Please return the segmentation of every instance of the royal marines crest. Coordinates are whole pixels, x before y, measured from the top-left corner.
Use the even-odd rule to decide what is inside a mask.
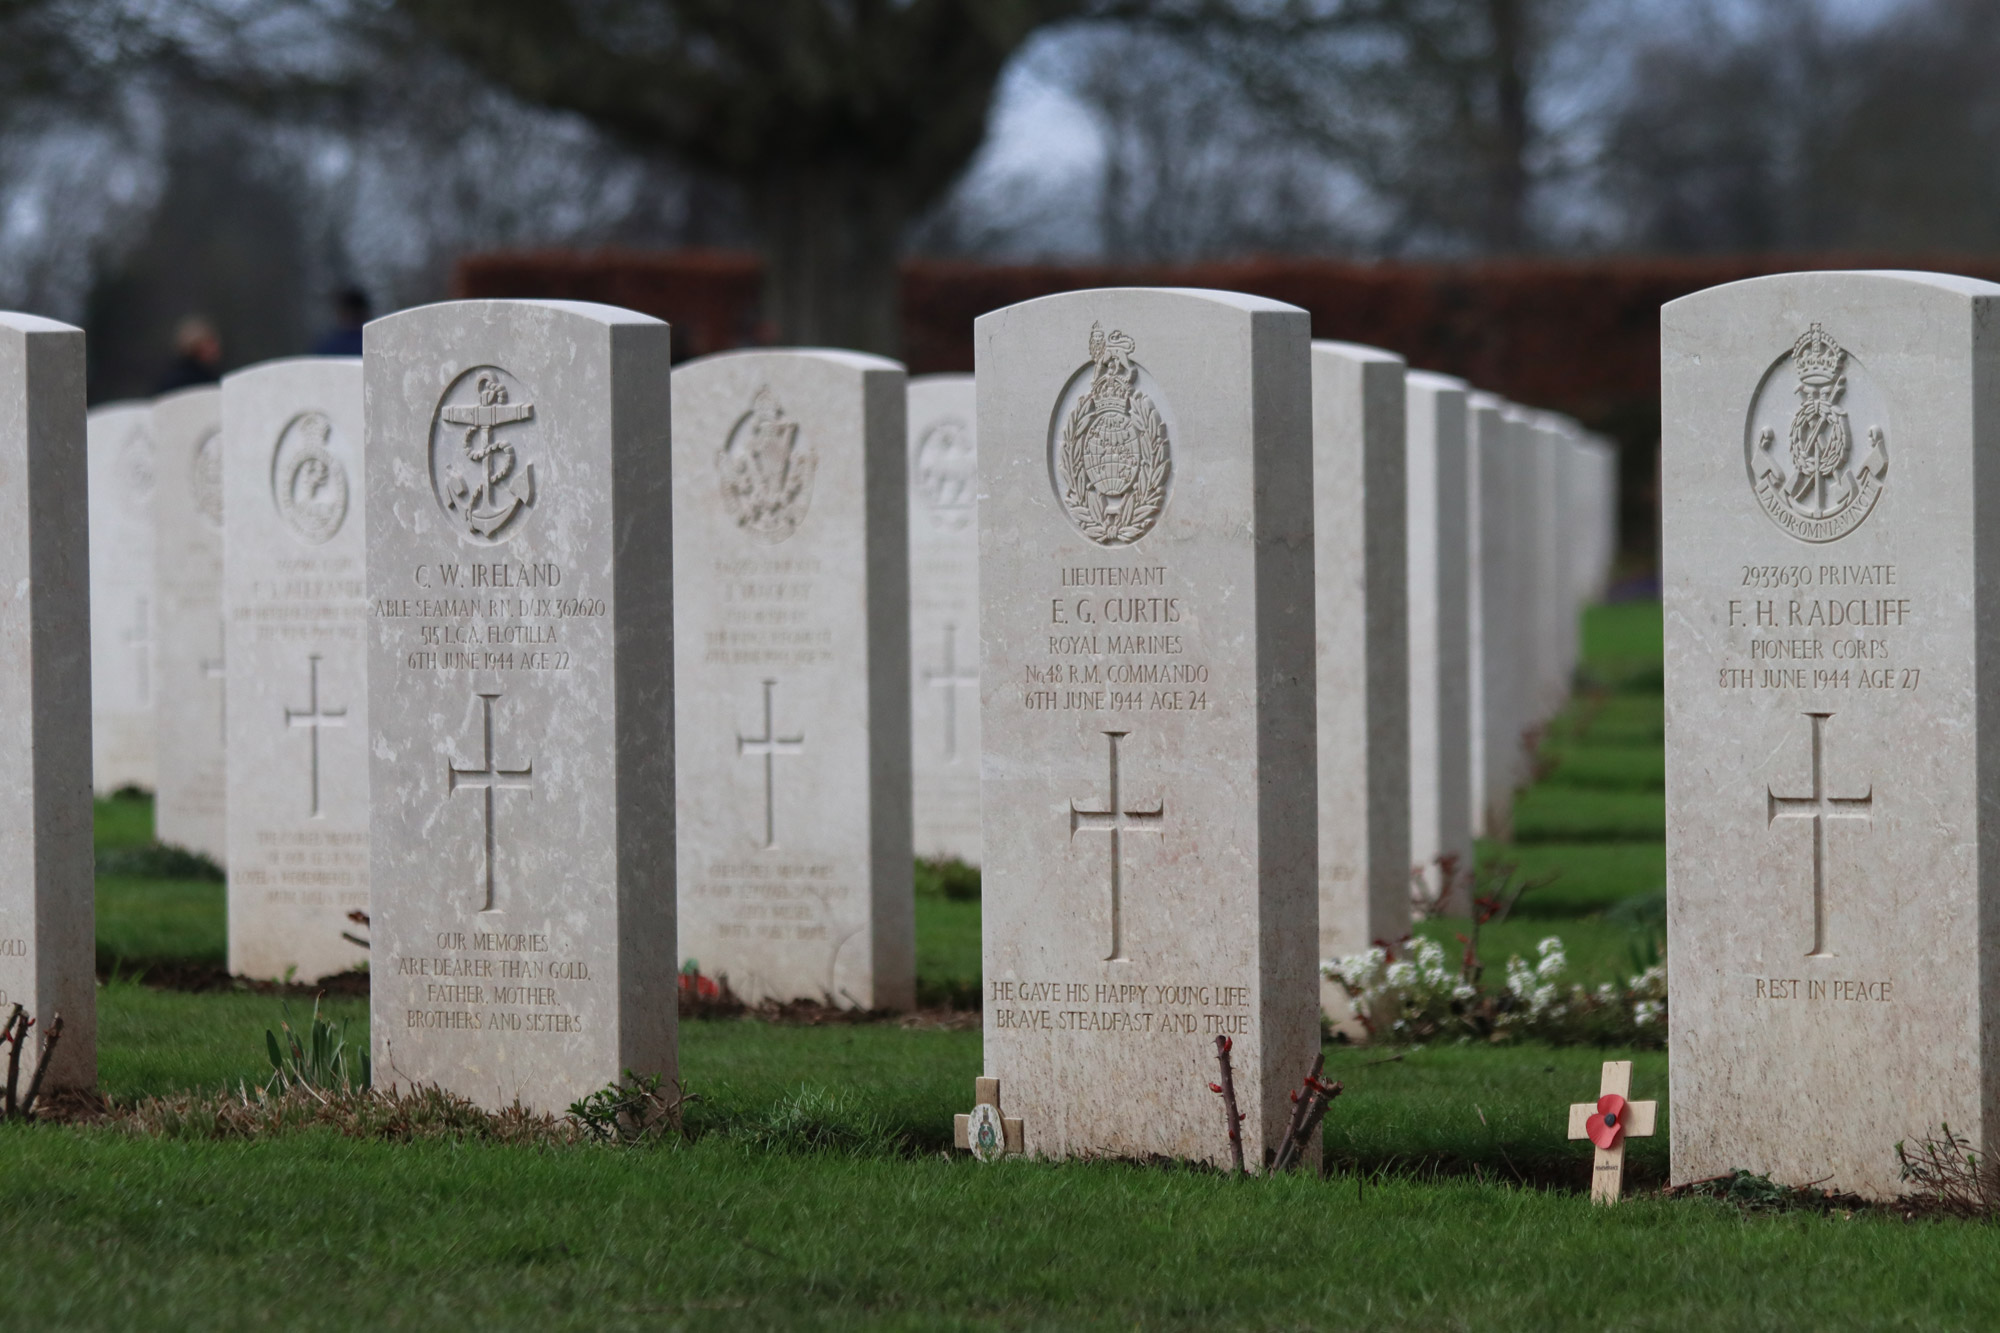
[[[724,502],[738,526],[755,538],[774,545],[791,537],[807,514],[816,467],[816,456],[808,441],[802,440],[798,423],[789,419],[770,388],[758,388],[748,411],[739,418],[718,454],[716,462]]]
[[[1119,330],[1106,335],[1099,324],[1092,327],[1089,342],[1091,364],[1072,377],[1056,410],[1051,441],[1051,477],[1056,495],[1080,531],[1092,541],[1105,546],[1127,545],[1140,539],[1154,526],[1166,502],[1171,467],[1169,427],[1157,388],[1134,359],[1135,341]]]
[[[293,418],[280,435],[273,457],[272,484],[275,506],[290,528],[308,544],[321,545],[337,534],[348,512],[349,494],[346,469],[331,448],[332,424],[327,415],[313,410]]]
[[[481,544],[497,544],[511,539],[521,529],[536,500],[534,462],[523,456],[534,442],[534,406],[531,396],[509,372],[493,366],[478,366],[457,375],[440,399],[432,422],[429,469],[437,502],[461,534]]]
[[[190,460],[189,489],[195,508],[210,528],[217,531],[221,530],[223,518],[222,453],[219,431],[208,434],[199,442]]]
[[[1868,517],[1880,496],[1888,466],[1884,403],[1851,354],[1814,322],[1768,372],[1756,395],[1746,433],[1750,479],[1760,506],[1778,526],[1800,540],[1817,543],[1833,541],[1853,531]],[[1865,448],[1858,450],[1849,408],[1860,414],[1865,426]]]
[[[955,415],[933,421],[919,438],[911,460],[912,486],[923,500],[935,528],[954,531],[964,529],[974,515],[977,478],[977,458],[972,424]]]

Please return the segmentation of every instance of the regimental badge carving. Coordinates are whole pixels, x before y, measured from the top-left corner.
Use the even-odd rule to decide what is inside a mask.
[[[154,452],[151,438],[143,428],[134,428],[120,447],[116,469],[125,482],[124,495],[127,503],[138,509],[144,509],[151,499],[154,489]]]
[[[802,439],[799,424],[789,419],[768,385],[757,390],[748,411],[739,418],[717,456],[717,468],[725,504],[740,529],[766,543],[778,544],[793,535],[807,514],[818,459],[809,441]]]
[[[933,422],[920,436],[911,459],[913,485],[926,504],[933,525],[942,530],[962,531],[974,516],[977,475],[977,457],[972,426],[960,417],[946,417]]]
[[[535,467],[530,456],[538,436],[533,397],[509,371],[489,365],[470,368],[455,378],[440,399],[433,419],[430,444],[430,473],[437,502],[461,534],[478,544],[498,544],[509,540],[521,530],[536,501]]]
[[[275,506],[290,528],[308,544],[319,545],[329,540],[339,532],[348,511],[349,493],[346,469],[331,447],[332,423],[324,413],[311,410],[292,419],[281,433],[274,451],[271,481]]]
[[[1082,534],[1100,545],[1117,546],[1135,543],[1154,527],[1166,503],[1171,472],[1170,430],[1163,394],[1133,358],[1135,340],[1118,330],[1107,335],[1094,323],[1089,338],[1090,363],[1071,378],[1057,406],[1051,425],[1050,466],[1054,492]]]
[[[223,517],[222,464],[220,436],[219,431],[208,434],[199,442],[190,460],[189,490],[197,511],[212,529],[220,531]]]
[[[1888,466],[1885,403],[1858,361],[1814,322],[1767,372],[1755,396],[1746,430],[1747,465],[1756,499],[1772,521],[1795,538],[1812,543],[1832,542],[1855,530],[1867,518],[1881,495]],[[1849,410],[1865,422],[1865,449],[1858,449]]]

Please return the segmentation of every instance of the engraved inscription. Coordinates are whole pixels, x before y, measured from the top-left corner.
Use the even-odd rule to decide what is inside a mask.
[[[1024,980],[994,980],[986,983],[987,1011],[998,1029],[1080,1034],[1112,1034],[1134,1038],[1244,1036],[1251,1034],[1250,991],[1249,986],[1190,982],[1137,982]]]
[[[739,528],[761,541],[776,544],[791,537],[807,514],[818,459],[809,441],[801,438],[800,424],[788,418],[769,386],[757,389],[749,409],[736,422],[717,455],[716,464],[724,503]]]
[[[320,786],[320,732],[326,728],[345,728],[347,713],[346,707],[328,709],[323,707],[319,698],[318,672],[322,657],[318,654],[308,654],[309,678],[309,698],[307,706],[303,710],[285,709],[287,729],[305,728],[309,736],[309,815],[314,818],[321,817]]]
[[[925,682],[932,688],[942,690],[944,698],[944,725],[943,729],[944,757],[947,763],[956,762],[958,755],[957,741],[958,691],[962,686],[976,690],[979,680],[976,672],[958,665],[956,659],[956,625],[948,623],[944,627],[943,665],[939,670],[925,670]]]
[[[1827,793],[1823,767],[1824,727],[1831,713],[1815,712],[1804,714],[1810,720],[1812,792],[1805,796],[1779,796],[1767,785],[1767,827],[1780,819],[1808,819],[1812,822],[1813,842],[1812,858],[1813,936],[1809,958],[1833,957],[1827,941],[1828,898],[1826,869],[1828,824],[1835,819],[1859,820],[1872,823],[1872,784],[1860,797],[1833,797]]]
[[[1773,522],[1796,539],[1816,543],[1835,541],[1856,529],[1869,515],[1881,494],[1888,461],[1883,405],[1856,360],[1815,322],[1767,372],[1755,396],[1746,429],[1747,464],[1755,498]],[[1866,453],[1857,459],[1848,409],[1851,388],[1854,405],[1866,421]],[[1799,401],[1785,422],[1787,401],[1794,396]],[[1785,368],[1795,381],[1787,392]]]
[[[1058,399],[1051,425],[1049,464],[1054,493],[1081,534],[1104,547],[1128,545],[1144,537],[1156,523],[1167,502],[1171,473],[1171,432],[1159,388],[1133,358],[1136,342],[1120,330],[1105,334],[1100,325],[1093,325],[1089,339],[1090,364],[1073,375]]]
[[[500,769],[495,761],[493,706],[502,695],[496,693],[478,693],[482,704],[483,758],[479,768],[460,768],[447,760],[448,797],[462,789],[479,790],[483,799],[483,843],[482,884],[484,899],[482,911],[496,911],[495,872],[497,841],[495,794],[498,790],[533,790],[532,761],[518,769]]]
[[[430,474],[437,502],[462,535],[483,545],[504,542],[516,535],[536,503],[535,466],[528,454],[535,442],[535,408],[530,394],[511,373],[494,366],[478,366],[457,375],[440,399],[433,419],[429,453]]]
[[[271,481],[274,504],[290,529],[306,543],[319,546],[337,534],[348,512],[349,492],[346,469],[332,448],[332,422],[326,414],[312,410],[293,418],[281,433],[273,452]]]
[[[738,757],[747,755],[760,756],[763,760],[764,808],[763,848],[775,848],[775,758],[781,755],[796,755],[804,752],[804,734],[788,738],[776,737],[773,719],[775,680],[765,679],[763,683],[763,734],[759,737],[736,736]]]
[[[1105,731],[1109,742],[1108,799],[1103,810],[1088,810],[1080,807],[1073,798],[1070,803],[1070,834],[1072,842],[1078,831],[1106,832],[1109,836],[1110,862],[1110,949],[1105,961],[1123,959],[1122,912],[1122,836],[1128,833],[1162,833],[1164,829],[1164,800],[1158,799],[1149,807],[1127,808],[1120,796],[1119,741],[1130,733],[1119,731]]]

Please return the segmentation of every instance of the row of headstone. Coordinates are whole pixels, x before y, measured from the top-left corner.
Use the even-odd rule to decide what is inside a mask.
[[[1468,817],[1438,783],[1446,766],[1470,789],[1471,664],[1428,645],[1471,635],[1472,553],[1464,391],[1371,348],[1308,342],[1302,311],[1224,293],[1078,292],[983,320],[976,413],[964,378],[908,386],[895,363],[841,352],[728,354],[667,371],[665,327],[626,312],[560,303],[466,303],[406,312],[370,327],[367,362],[307,360],[264,365],[153,405],[161,835],[198,846],[204,817],[227,843],[232,968],[255,975],[314,974],[370,959],[379,1062],[387,1077],[441,1081],[472,1096],[560,1105],[624,1067],[670,1066],[672,977],[680,958],[729,977],[743,996],[897,1007],[912,1003],[911,850],[985,861],[990,1048],[1005,1068],[1007,1001],[1118,1002],[1052,1020],[1104,1024],[1103,1059],[1147,1069],[1167,1048],[1126,1051],[1109,1033],[1244,1037],[1245,1098],[1269,1120],[1317,1023],[1315,959],[1402,934],[1410,914],[1413,778],[1411,661],[1428,663],[1425,699],[1463,698],[1426,738],[1433,828]],[[1061,517],[1065,540],[980,523],[975,498]],[[1065,811],[1065,841],[1047,846],[1015,798]],[[1078,1131],[1134,1143],[1152,1132],[1126,1114]],[[1202,773],[1185,804],[1137,788]],[[1420,591],[1408,580],[1413,531],[1433,550]],[[211,769],[225,792],[226,825],[198,800]],[[1548,685],[1537,659],[1513,662],[1538,705]],[[1167,900],[1127,900],[1171,864]],[[1014,383],[1053,375],[1064,366],[1053,403]],[[1008,446],[983,462],[972,441],[997,430]],[[1036,1010],[1015,1036],[1034,1044],[1051,1014]],[[372,946],[345,925],[366,906]]]

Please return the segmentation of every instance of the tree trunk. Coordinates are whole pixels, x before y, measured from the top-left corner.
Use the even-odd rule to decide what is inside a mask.
[[[902,345],[898,263],[902,238],[909,219],[902,190],[891,176],[856,163],[782,164],[751,190],[751,208],[763,242],[765,315],[777,339],[785,345],[835,347],[898,357]]]
[[[1526,160],[1531,129],[1528,104],[1526,0],[1488,0],[1493,46],[1496,129],[1492,167],[1492,191],[1487,238],[1489,249],[1505,254],[1525,249],[1528,237],[1527,215],[1528,175]]]

